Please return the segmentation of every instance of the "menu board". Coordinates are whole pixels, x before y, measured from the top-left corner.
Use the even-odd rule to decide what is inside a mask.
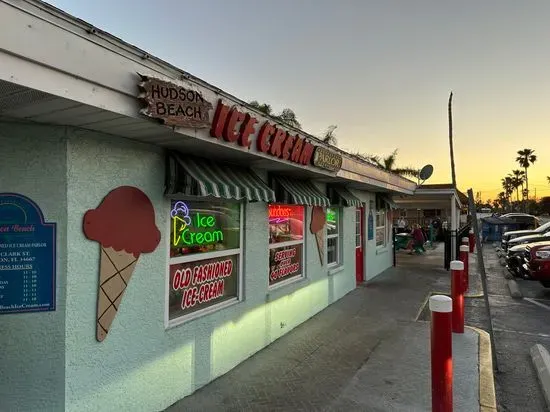
[[[45,223],[42,211],[32,200],[20,194],[8,193],[0,193],[0,314],[23,312],[50,311],[55,310],[56,244],[56,223]]]

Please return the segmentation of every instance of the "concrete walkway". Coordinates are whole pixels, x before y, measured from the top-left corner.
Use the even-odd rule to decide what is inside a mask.
[[[421,411],[429,411],[431,407],[429,322],[417,320],[430,294],[434,291],[449,293],[450,289],[450,273],[443,269],[442,245],[423,256],[410,255],[398,253],[398,266],[388,270],[364,286],[360,287],[244,362],[233,370],[170,407],[167,411]],[[453,336],[454,400],[455,411],[480,411],[479,347],[488,348],[478,341],[478,334],[472,329],[467,328],[464,334]],[[472,275],[471,290],[477,288],[476,278]]]

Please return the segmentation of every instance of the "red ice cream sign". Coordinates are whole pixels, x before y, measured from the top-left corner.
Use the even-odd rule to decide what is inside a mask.
[[[172,265],[170,267],[170,291],[169,318],[172,319],[212,305],[233,297],[237,297],[237,255]]]

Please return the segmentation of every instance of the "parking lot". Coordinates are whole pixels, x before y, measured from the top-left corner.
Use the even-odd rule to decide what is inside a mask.
[[[498,362],[499,372],[494,375],[499,411],[547,411],[544,400],[529,353],[530,348],[538,342],[550,350],[550,289],[543,287],[539,282],[516,279],[523,298],[512,298],[504,273],[504,269],[500,264],[494,249],[491,245],[486,245],[484,251],[489,297]],[[488,330],[488,320],[483,298],[471,298],[466,300],[466,321],[468,325],[480,327]]]

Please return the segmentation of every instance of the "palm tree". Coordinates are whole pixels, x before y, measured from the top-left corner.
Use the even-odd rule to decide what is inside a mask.
[[[505,208],[506,200],[506,195],[503,191],[498,194],[498,198],[493,201],[495,208],[499,208],[500,206],[503,210]]]
[[[379,167],[389,172],[397,174],[401,176],[406,176],[418,178],[420,170],[412,167],[399,168],[395,167],[396,160],[398,149],[395,149],[391,154],[383,158],[378,157],[380,156],[367,155],[366,158],[373,163]]]
[[[300,129],[301,125],[297,119],[296,115],[293,110],[286,108],[282,110],[282,111],[279,115],[275,116],[278,119],[284,123],[293,127]]]
[[[336,125],[332,125],[330,126],[329,126],[321,139],[324,143],[336,146],[337,144],[337,139],[334,133],[334,132],[337,127]]]
[[[527,170],[537,159],[536,155],[534,154],[534,150],[526,148],[517,152],[518,156],[516,157],[516,161],[520,166],[524,168],[525,176],[525,187],[527,201],[529,199],[528,180],[528,175]]]
[[[301,125],[297,119],[295,112],[291,109],[287,108],[283,109],[280,114],[277,115],[273,113],[271,105],[265,103],[261,103],[261,105],[258,101],[254,100],[249,102],[249,105],[254,107],[258,110],[264,114],[272,117],[290,126],[300,129]]]
[[[509,176],[504,177],[506,178],[501,179],[501,183],[504,190],[504,192],[505,198],[508,203],[510,202],[510,195],[513,193],[514,189],[512,178]]]
[[[547,180],[550,185],[550,176],[547,176]]]
[[[264,103],[260,104],[258,101],[254,100],[249,102],[249,104],[257,109],[264,114],[269,115],[267,116],[272,116],[273,114],[271,105]]]
[[[523,195],[523,187],[525,179],[525,172],[517,169],[512,171],[513,176],[514,180],[517,198],[517,201],[519,201],[519,187],[521,187],[522,189],[522,193]]]

